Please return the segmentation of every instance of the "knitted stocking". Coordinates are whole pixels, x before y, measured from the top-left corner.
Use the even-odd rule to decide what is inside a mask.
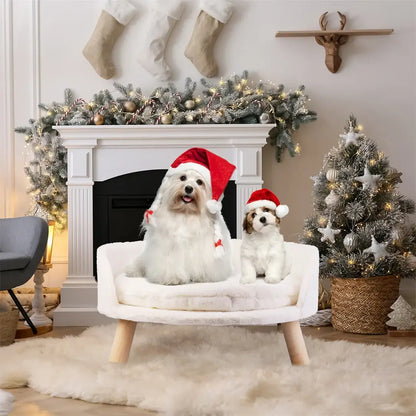
[[[115,43],[125,27],[134,15],[136,11],[135,7],[127,0],[107,0],[104,8],[101,13],[93,33],[83,50],[83,54],[96,71],[98,75],[105,79],[109,79],[113,77],[115,73],[115,67],[112,60],[112,50]]]
[[[192,36],[185,51],[185,56],[190,59],[199,72],[206,77],[210,78],[216,76],[218,72],[218,68],[213,56],[213,49],[216,40],[224,25],[229,19],[232,13],[232,5],[231,0],[201,0],[201,10],[195,24]]]
[[[169,79],[171,75],[170,69],[165,60],[165,49],[172,30],[176,23],[181,17],[183,6],[182,0],[152,0],[149,19],[143,46],[138,58],[138,62],[149,72],[160,80],[164,81]]]

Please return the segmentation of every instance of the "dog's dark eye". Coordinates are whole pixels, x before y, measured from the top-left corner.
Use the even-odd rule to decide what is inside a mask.
[[[203,185],[203,181],[200,179],[199,178],[196,182],[199,186]]]
[[[253,219],[255,218],[257,214],[256,213],[252,213],[251,216]]]
[[[269,212],[269,209],[268,208],[264,208],[263,211],[264,212]]]
[[[186,176],[184,175],[183,174],[180,178],[181,181],[185,181],[186,180]]]

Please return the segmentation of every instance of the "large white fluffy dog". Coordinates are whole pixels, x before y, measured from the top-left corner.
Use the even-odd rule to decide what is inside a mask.
[[[287,214],[288,210],[287,206],[279,205],[277,197],[266,189],[257,191],[252,195],[246,207],[246,214],[243,223],[243,232],[241,250],[241,283],[252,283],[256,281],[257,276],[264,276],[267,283],[277,283],[283,279],[287,273],[287,268],[285,262],[286,256],[283,237],[280,233],[280,219],[278,215],[283,216]],[[266,198],[271,198],[269,192],[276,199],[272,201]],[[276,209],[278,204],[281,209]]]
[[[142,225],[146,231],[143,251],[139,257],[127,267],[126,272],[129,276],[144,276],[150,281],[155,283],[171,285],[195,282],[209,282],[222,280],[231,275],[232,268],[230,240],[230,234],[219,209],[210,212],[208,202],[217,202],[212,200],[212,193],[211,178],[204,174],[204,169],[186,169],[186,165],[172,174],[166,175],[159,189],[153,206],[157,205],[157,209],[151,209],[146,212]]]

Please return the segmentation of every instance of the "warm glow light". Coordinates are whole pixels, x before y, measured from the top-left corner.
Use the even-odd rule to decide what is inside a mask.
[[[389,211],[392,209],[392,204],[390,202],[386,202],[385,207],[386,210]]]
[[[349,259],[348,262],[349,265],[354,265],[355,263],[355,261],[353,259]]]
[[[324,217],[320,217],[318,221],[319,225],[323,226],[324,225],[326,224],[326,218]]]
[[[298,154],[301,152],[301,147],[299,143],[297,143],[294,150],[295,153]]]
[[[362,131],[363,130],[363,126],[360,124],[356,127],[358,131]]]
[[[55,225],[55,221],[50,220],[52,221],[48,221],[48,235],[47,244],[44,255],[42,259],[42,263],[48,265],[52,264],[51,263],[52,254],[54,235]]]
[[[374,166],[376,164],[376,160],[375,159],[371,159],[369,162],[370,167],[371,166]]]

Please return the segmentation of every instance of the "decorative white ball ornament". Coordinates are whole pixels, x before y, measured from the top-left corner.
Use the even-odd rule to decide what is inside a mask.
[[[172,120],[172,115],[168,113],[169,114],[166,114],[162,115],[161,120],[162,124],[166,125],[171,124]]]
[[[186,102],[185,100],[185,105],[186,109],[191,110],[195,107],[195,101],[193,100],[187,100]]]
[[[335,190],[331,190],[327,197],[325,198],[325,202],[328,207],[332,207],[338,203],[339,197],[334,191]]]
[[[330,170],[329,168],[326,174],[326,177],[329,182],[335,182],[338,178],[338,171],[335,169],[331,168]]]
[[[358,241],[358,236],[356,233],[352,232],[351,232],[345,236],[343,242],[343,244],[348,253],[350,253],[357,247]]]
[[[263,113],[261,114],[259,119],[261,124],[265,124],[270,123],[270,118],[269,114],[265,113]]]

